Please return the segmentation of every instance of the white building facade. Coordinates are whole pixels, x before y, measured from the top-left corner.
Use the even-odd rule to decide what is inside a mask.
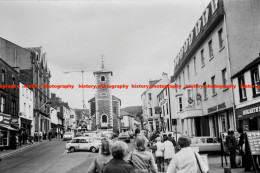
[[[33,91],[28,88],[24,88],[24,86],[20,81],[19,86],[19,118],[18,120],[19,128],[23,130],[23,131],[27,131],[28,134],[33,134],[35,130],[35,126],[33,126],[35,123],[35,119],[33,115],[33,105],[34,95]]]

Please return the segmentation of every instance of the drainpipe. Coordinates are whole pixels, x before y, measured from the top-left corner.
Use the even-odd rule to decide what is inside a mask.
[[[227,52],[228,62],[229,67],[230,79],[232,86],[233,84],[233,82],[231,78],[231,62],[230,57],[229,46],[228,39],[227,26],[226,19],[226,15],[224,15],[224,23],[225,27],[226,41]],[[235,116],[236,118],[236,111],[235,100],[234,95],[234,91],[232,88],[232,92],[233,106],[233,114],[234,130],[238,129],[236,128],[236,124],[237,122]]]

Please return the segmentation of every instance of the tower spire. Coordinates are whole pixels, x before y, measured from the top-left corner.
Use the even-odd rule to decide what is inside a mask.
[[[104,69],[104,58],[102,53],[101,57],[102,61],[101,69]]]

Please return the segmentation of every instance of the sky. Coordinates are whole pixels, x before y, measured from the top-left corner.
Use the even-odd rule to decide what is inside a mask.
[[[92,1],[88,0],[82,1],[0,1],[0,37],[8,40],[22,47],[37,47],[42,46],[43,51],[47,53],[48,66],[51,72],[51,84],[58,85],[74,85],[74,89],[51,89],[51,92],[62,98],[63,102],[68,102],[70,107],[75,108],[82,108],[82,89],[78,88],[78,84],[82,84],[82,74],[78,72],[74,72],[66,74],[63,71],[78,71],[82,70],[82,65],[85,72],[83,77],[85,85],[94,85],[95,81],[93,71],[100,69],[101,63],[101,56],[103,55],[105,67],[113,71],[112,84],[122,84],[129,85],[134,84],[147,85],[150,80],[160,79],[163,72],[167,73],[169,77],[173,75],[174,67],[174,59],[206,7],[210,2],[210,0],[98,0]],[[113,89],[112,94],[121,99],[121,107],[136,106],[141,104],[141,95],[146,89],[135,89],[130,87],[127,89]],[[87,108],[89,108],[87,101],[94,97],[95,89],[84,89],[84,98]]]

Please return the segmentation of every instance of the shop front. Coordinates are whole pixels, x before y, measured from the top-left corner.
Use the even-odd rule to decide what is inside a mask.
[[[240,108],[236,109],[236,114],[239,127],[239,128],[243,128],[244,131],[247,131],[260,130],[260,103],[257,103],[250,105]]]
[[[10,125],[12,118],[11,120],[11,115],[0,113],[0,150],[4,149],[9,148],[14,144],[15,144],[14,137],[17,130],[17,129],[11,127]]]
[[[32,124],[32,120],[26,118],[20,117],[20,129],[21,129],[31,136],[31,129],[32,125],[30,124]]]

